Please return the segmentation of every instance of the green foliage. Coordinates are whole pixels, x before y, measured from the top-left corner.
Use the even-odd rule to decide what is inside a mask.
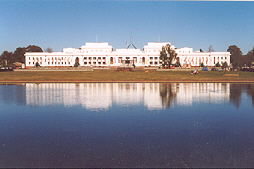
[[[253,49],[249,51],[248,51],[247,55],[244,55],[243,58],[243,64],[245,64],[249,67],[251,67],[251,62],[254,62],[254,46]]]
[[[200,67],[204,67],[204,63],[202,61],[200,64]]]
[[[0,57],[0,63],[2,64],[3,62],[6,64],[3,64],[4,65],[7,66],[6,63],[7,61],[8,66],[10,66],[12,66],[13,63],[18,62],[24,63],[25,61],[24,53],[25,54],[27,52],[43,52],[41,48],[39,46],[31,45],[27,46],[29,47],[20,47],[16,48],[15,52],[14,53],[6,51],[3,52]]]
[[[35,67],[40,67],[40,64],[37,62],[36,61]]]
[[[44,52],[48,52],[49,53],[53,52],[52,48],[49,48],[49,47],[45,49]]]
[[[175,50],[171,49],[171,45],[167,44],[165,45],[167,46],[162,46],[162,49],[160,53],[160,60],[162,60],[162,65],[164,68],[166,64],[167,65],[170,66],[173,60],[176,59],[177,53],[176,54]]]
[[[175,67],[181,67],[181,66],[180,62],[176,62]]]
[[[74,67],[78,67],[80,64],[79,63],[79,59],[80,58],[76,57]]]
[[[229,47],[227,51],[230,52],[231,56],[230,57],[230,63],[232,63],[233,68],[237,68],[242,66],[243,65],[242,60],[242,53],[240,49],[240,47],[239,49],[236,45],[233,45],[229,46]]]
[[[0,64],[4,66],[11,66],[13,62],[13,56],[12,58],[13,54],[12,52],[4,51],[0,57]]]
[[[219,62],[218,61],[215,65],[216,67],[220,67],[221,66]]]
[[[227,68],[228,68],[228,66],[227,62],[224,62],[222,65],[222,69]]]

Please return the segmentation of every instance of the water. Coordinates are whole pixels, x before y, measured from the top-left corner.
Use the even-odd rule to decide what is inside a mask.
[[[0,85],[0,167],[254,167],[254,84],[208,83],[74,83],[47,83],[33,84],[28,83],[17,85]]]

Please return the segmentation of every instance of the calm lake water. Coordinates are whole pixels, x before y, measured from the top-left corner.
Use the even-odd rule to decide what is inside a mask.
[[[28,83],[19,85],[0,85],[0,167],[254,167],[254,84],[210,83],[76,83],[42,83],[38,84]]]

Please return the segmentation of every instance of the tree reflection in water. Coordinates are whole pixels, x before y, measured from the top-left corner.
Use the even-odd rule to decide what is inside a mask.
[[[247,95],[251,97],[252,97],[252,104],[254,107],[254,84],[230,84],[230,102],[232,102],[238,109],[240,104],[241,99],[241,95],[243,91],[246,91]]]
[[[176,92],[175,88],[173,88],[171,83],[160,83],[159,89],[160,91],[160,96],[162,101],[162,105],[166,107],[167,108],[169,108],[176,97],[177,96],[177,92]]]
[[[247,91],[247,95],[251,97],[252,97],[252,104],[254,107],[254,84],[248,84],[246,85]]]

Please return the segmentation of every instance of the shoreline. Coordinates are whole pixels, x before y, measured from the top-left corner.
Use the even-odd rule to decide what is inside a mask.
[[[229,81],[223,80],[202,80],[198,81],[188,80],[172,80],[168,81],[162,80],[161,81],[157,80],[154,81],[150,80],[139,80],[141,81],[135,80],[125,80],[127,81],[122,80],[118,81],[119,80],[112,81],[94,80],[93,81],[85,80],[79,81],[81,80],[41,80],[37,81],[33,80],[26,80],[28,81],[23,80],[11,81],[10,80],[6,81],[0,80],[0,85],[4,84],[8,84],[27,83],[254,83],[254,81],[250,80],[251,81],[241,80],[227,80]]]

